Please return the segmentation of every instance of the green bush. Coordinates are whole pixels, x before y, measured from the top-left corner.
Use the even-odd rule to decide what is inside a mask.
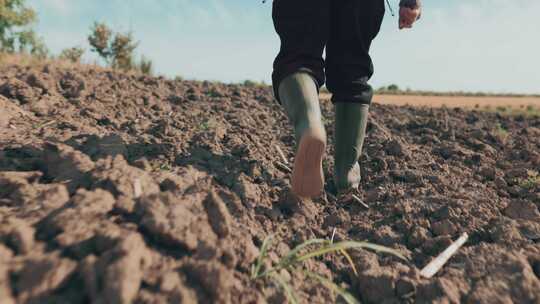
[[[138,42],[134,42],[133,38],[131,33],[116,33],[111,45],[111,51],[113,55],[112,60],[112,67],[117,69],[126,70],[130,70],[134,68],[133,56],[134,50],[138,47]]]
[[[249,80],[245,80],[243,84],[244,86],[249,87],[256,87],[258,85],[255,81]]]
[[[46,58],[48,55],[48,51],[42,39],[38,37],[31,27],[37,20],[37,16],[35,11],[25,5],[25,0],[0,0],[0,51],[8,53],[28,53],[40,58]]]
[[[400,90],[399,86],[395,84],[393,84],[389,85],[386,89],[389,91],[394,92],[400,91]]]
[[[96,52],[101,57],[108,63],[112,54],[111,45],[110,47],[111,42],[110,41],[112,36],[112,32],[106,24],[96,22],[91,29],[91,33],[88,37],[88,41],[92,48],[91,51]]]
[[[153,63],[149,58],[148,60],[145,56],[141,56],[141,60],[140,60],[138,68],[140,71],[142,73],[146,75],[152,75],[153,71]]]
[[[143,56],[142,55],[140,63],[135,63],[134,56],[135,51],[138,46],[138,42],[135,41],[131,32],[124,33],[114,32],[105,24],[96,22],[92,27],[90,35],[88,37],[88,41],[91,46],[91,51],[95,52],[112,68],[126,71],[133,70],[137,70],[145,74],[151,74],[153,65],[151,60]]]
[[[85,49],[80,47],[73,47],[71,48],[63,49],[59,56],[60,60],[61,59],[70,61],[74,63],[80,63],[83,53],[84,55]]]

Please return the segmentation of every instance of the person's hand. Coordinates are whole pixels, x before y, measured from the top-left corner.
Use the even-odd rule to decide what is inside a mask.
[[[400,6],[399,17],[399,28],[400,30],[406,28],[412,28],[414,23],[420,18],[421,14],[421,8],[418,4],[418,6],[412,8],[404,6]]]

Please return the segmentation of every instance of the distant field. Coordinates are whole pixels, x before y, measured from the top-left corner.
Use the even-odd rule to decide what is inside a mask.
[[[378,103],[385,104],[421,106],[440,107],[444,106],[451,107],[476,108],[480,107],[481,108],[491,107],[495,108],[499,107],[522,108],[529,106],[540,108],[540,98],[536,97],[466,97],[434,96],[416,96],[394,95],[376,95],[374,100]]]
[[[500,110],[504,109],[513,110],[540,111],[540,97],[479,97],[457,96],[431,96],[409,95],[375,95],[374,102],[381,104],[387,104],[404,106],[406,105],[424,107],[455,107],[468,108],[472,109],[476,108],[484,110]],[[321,99],[330,99],[330,94],[321,94]]]

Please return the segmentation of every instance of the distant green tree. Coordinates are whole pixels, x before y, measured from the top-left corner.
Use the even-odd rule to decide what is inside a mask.
[[[393,84],[389,85],[386,89],[389,91],[391,91],[396,92],[400,90],[399,86],[395,84]]]
[[[88,41],[92,48],[91,51],[96,52],[101,57],[108,63],[112,55],[112,51],[110,45],[110,41],[112,36],[112,32],[106,24],[100,23],[95,22],[91,29],[91,33],[88,37]]]
[[[114,32],[105,24],[96,22],[91,29],[91,32],[88,38],[89,44],[92,46],[91,51],[96,52],[110,66],[115,69],[126,70],[130,70],[137,69],[143,73],[150,74],[152,69],[152,61],[143,56],[140,62],[136,63],[134,59],[134,55],[135,51],[138,46],[138,42],[135,41],[131,32],[124,33]]]
[[[26,0],[0,0],[0,51],[10,53],[20,52],[23,53],[29,53],[38,57],[47,57],[48,51],[42,39],[38,37],[31,27],[37,20],[37,16],[35,10],[25,5]]]
[[[142,73],[146,75],[151,75],[153,72],[153,62],[149,59],[142,55],[139,63],[138,68],[140,71]]]
[[[113,68],[125,70],[130,70],[134,68],[134,63],[133,54],[139,43],[134,41],[131,33],[122,34],[124,33],[116,33],[111,45],[111,50],[113,55],[111,64]]]
[[[245,80],[243,83],[244,86],[249,87],[256,87],[257,85],[258,84],[254,81],[250,80]]]
[[[71,48],[63,49],[59,56],[60,59],[62,59],[70,61],[74,63],[80,63],[83,53],[84,55],[85,50],[84,48],[78,47],[73,47]]]

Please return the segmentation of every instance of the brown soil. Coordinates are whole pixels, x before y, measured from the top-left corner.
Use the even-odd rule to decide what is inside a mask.
[[[292,159],[294,142],[286,117],[272,98],[270,89],[201,82],[176,81],[88,68],[72,68],[7,66],[0,69],[0,303],[165,303],[284,303],[284,293],[270,282],[250,280],[250,268],[266,235],[276,235],[270,258],[274,260],[299,243],[311,238],[329,238],[336,227],[336,240],[366,240],[399,249],[410,262],[366,251],[351,253],[359,274],[354,275],[344,257],[330,256],[307,263],[308,268],[330,278],[367,303],[426,302],[449,303],[540,303],[540,184],[532,177],[540,168],[540,119],[455,110],[374,105],[365,150],[361,160],[363,170],[362,197],[370,208],[321,200],[299,204],[288,195],[289,175],[274,165],[280,158],[274,147],[278,145]],[[417,271],[465,231],[472,235],[468,242],[433,279],[422,279]],[[289,273],[290,281],[303,303],[335,303],[335,295],[300,273]],[[330,140],[330,156],[333,136],[331,104],[323,103]],[[332,159],[325,160],[328,192],[332,193]]]

